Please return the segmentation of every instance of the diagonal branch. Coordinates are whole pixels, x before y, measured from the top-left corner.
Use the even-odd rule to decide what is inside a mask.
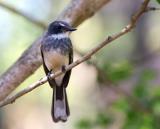
[[[7,10],[16,14],[20,16],[21,16],[35,25],[43,29],[46,29],[47,27],[45,23],[44,25],[44,23],[40,21],[35,19],[28,15],[13,7],[5,3],[1,2],[0,1],[0,6],[4,8],[4,9],[8,9]]]
[[[131,21],[130,23],[119,32],[115,34],[111,35],[113,36],[108,36],[103,42],[99,44],[95,47],[92,49],[81,58],[77,60],[71,64],[67,66],[66,67],[66,71],[67,71],[78,65],[83,62],[90,59],[92,56],[93,55],[95,54],[106,45],[119,38],[129,32],[135,27],[136,23],[141,16],[145,13],[150,0],[144,0],[144,1],[137,12],[132,16]],[[29,87],[21,91],[14,96],[9,97],[5,99],[5,100],[0,103],[0,107],[1,107],[10,103],[14,102],[16,99],[29,92],[41,85],[47,82],[47,77],[45,77],[43,78],[29,86]],[[54,78],[62,74],[63,72],[61,71],[56,72],[53,76],[53,74],[51,74],[51,78]]]
[[[31,75],[39,68],[42,63],[41,57],[40,54],[40,47],[41,37],[40,37],[24,52],[21,56],[5,73],[0,76],[0,101],[1,101],[5,98],[15,89],[27,78]],[[94,15],[97,11],[105,5],[112,0],[71,0],[71,1],[67,7],[59,16],[58,19],[66,21],[73,26],[77,26],[85,20],[89,18]]]

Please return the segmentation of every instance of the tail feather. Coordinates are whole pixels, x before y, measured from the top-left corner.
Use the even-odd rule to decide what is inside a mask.
[[[51,114],[52,112],[52,117],[53,121],[58,122],[58,121],[62,121],[65,122],[70,113],[69,114],[69,109],[67,97],[66,90],[64,87],[55,86],[53,92],[52,105],[52,109]]]
[[[68,117],[70,115],[70,111],[68,103],[67,92],[66,94],[66,89],[64,87],[65,91],[64,89],[65,94],[65,98],[66,106],[66,113]]]

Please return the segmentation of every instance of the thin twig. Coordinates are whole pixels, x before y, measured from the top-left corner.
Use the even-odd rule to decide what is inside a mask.
[[[28,15],[13,7],[3,2],[4,3],[0,2],[0,6],[4,8],[4,9],[8,9],[7,10],[16,14],[23,17],[24,18],[35,25],[43,29],[46,29],[47,27],[47,25],[40,21],[35,19],[32,17]]]
[[[146,12],[149,11],[159,11],[160,9],[160,8],[156,7],[150,7],[152,6],[146,8]]]
[[[146,12],[146,9],[148,5],[150,0],[144,0],[144,1],[139,9],[132,17],[131,22],[118,33],[111,35],[113,36],[108,36],[103,42],[99,44],[94,48],[92,49],[87,53],[80,59],[77,60],[71,64],[67,66],[66,67],[66,71],[67,71],[78,65],[83,62],[91,58],[91,56],[98,52],[101,49],[106,45],[110,43],[120,37],[131,31],[135,26],[137,21],[141,16],[142,14]],[[27,93],[38,87],[43,84],[47,82],[47,77],[45,77],[43,78],[29,86],[29,87],[21,91],[15,95],[8,97],[4,100],[0,102],[0,107],[4,106],[13,102],[18,98]],[[51,78],[54,78],[62,74],[63,72],[61,71],[56,72],[53,76],[53,74],[50,75]]]

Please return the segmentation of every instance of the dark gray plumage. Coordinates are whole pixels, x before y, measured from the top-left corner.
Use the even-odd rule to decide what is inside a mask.
[[[49,25],[48,31],[44,37],[41,44],[41,52],[43,61],[43,65],[46,75],[49,75],[50,73],[54,73],[58,71],[59,70],[64,69],[66,65],[71,64],[73,61],[73,52],[72,45],[71,41],[69,37],[69,32],[72,31],[77,30],[69,26],[66,22],[60,21],[55,21]],[[65,122],[70,114],[67,97],[66,90],[66,88],[68,84],[71,72],[71,69],[63,74],[53,79],[48,78],[48,81],[50,85],[53,89],[52,109],[51,114],[52,112],[52,117],[55,122],[61,121]]]

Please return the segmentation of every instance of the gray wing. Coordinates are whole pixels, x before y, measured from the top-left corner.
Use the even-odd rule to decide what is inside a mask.
[[[42,44],[40,48],[41,49],[41,53],[43,66],[44,70],[47,76],[50,72],[46,66],[44,60],[43,52],[42,48]],[[50,85],[52,89],[55,85],[56,87],[56,83],[54,79],[50,80],[48,77],[49,86]]]
[[[70,78],[71,72],[73,70],[69,70],[69,72],[68,70],[64,76],[62,85],[64,85],[62,86],[66,88],[68,84]],[[72,43],[71,45],[69,55],[69,63],[70,65],[73,61],[73,52]]]

